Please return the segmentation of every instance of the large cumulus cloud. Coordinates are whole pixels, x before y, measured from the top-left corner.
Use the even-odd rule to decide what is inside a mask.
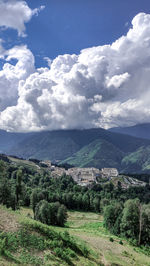
[[[0,122],[0,127],[10,131],[30,131],[47,130],[71,128],[80,128],[103,127],[108,128],[114,126],[125,126],[145,122],[150,122],[150,14],[139,13],[132,21],[132,26],[128,33],[109,45],[94,47],[82,50],[79,55],[62,55],[50,62],[48,67],[34,70],[34,58],[30,51],[25,47],[16,47],[7,52],[7,61],[9,61],[12,57],[18,60],[17,64],[13,66],[7,62],[3,68],[10,73],[10,76],[15,74],[18,79],[16,83],[14,81],[7,86],[8,90],[15,93],[14,99],[16,103],[1,109]],[[12,87],[14,82],[15,88]],[[0,90],[2,88],[0,83]]]

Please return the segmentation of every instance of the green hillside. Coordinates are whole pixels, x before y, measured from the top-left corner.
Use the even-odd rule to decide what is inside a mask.
[[[150,146],[145,147],[143,146],[123,158],[122,163],[122,170],[125,172],[135,173],[138,172],[143,172],[150,173]]]
[[[70,157],[65,160],[61,161],[60,164],[67,164],[72,165],[78,167],[92,167],[101,168],[106,167],[110,168],[113,167],[117,168],[120,172],[125,173],[150,173],[150,146],[142,146],[135,151],[130,153],[126,153],[122,151],[118,148],[112,144],[102,139],[98,139],[85,146],[77,152],[73,154],[74,155]]]
[[[37,221],[33,220],[33,214],[31,209],[23,209],[16,212],[7,209],[0,205],[0,265],[6,266],[11,265],[36,265],[38,266],[47,265],[100,265],[95,255],[93,255],[89,248],[86,247],[85,242],[76,239],[71,236],[65,229],[59,230],[59,228],[45,225]]]
[[[124,153],[112,144],[102,139],[97,139],[88,145],[82,148],[82,149],[66,160],[65,160],[61,163],[66,163],[79,167],[94,167],[98,168],[109,167],[115,167],[119,169],[120,168],[120,164],[123,157]]]

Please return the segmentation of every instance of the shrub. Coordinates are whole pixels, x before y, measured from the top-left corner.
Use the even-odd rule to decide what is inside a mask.
[[[67,211],[65,206],[60,204],[59,202],[53,203],[49,203],[45,200],[41,200],[36,206],[35,209],[35,219],[38,220],[43,223],[49,225],[53,225],[64,226],[65,223],[67,219]]]
[[[114,240],[111,236],[109,240],[112,242],[114,242]]]
[[[0,239],[0,255],[4,255],[5,254],[6,242],[6,238],[2,239]]]

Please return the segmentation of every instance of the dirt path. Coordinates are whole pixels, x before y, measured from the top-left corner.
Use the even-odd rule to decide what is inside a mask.
[[[10,232],[14,232],[18,230],[19,226],[19,224],[16,220],[15,215],[9,212],[7,212],[9,211],[2,208],[4,207],[0,207],[0,231]]]

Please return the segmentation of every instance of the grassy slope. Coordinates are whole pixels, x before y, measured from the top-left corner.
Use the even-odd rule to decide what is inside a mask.
[[[34,172],[36,172],[42,174],[43,174],[43,171],[48,171],[47,168],[44,168],[40,166],[40,167],[35,163],[31,161],[25,160],[23,160],[16,158],[8,156],[9,160],[14,163],[17,167],[20,167],[21,166],[30,170]]]
[[[99,259],[88,249],[86,247],[84,242],[80,240],[78,241],[71,237],[67,234],[65,229],[61,229],[53,226],[48,226],[34,220],[28,217],[28,216],[32,217],[33,213],[32,213],[31,209],[24,209],[15,212],[7,209],[1,205],[0,207],[0,265],[6,266],[11,265],[35,265],[39,266],[46,265],[88,265],[100,265]]]
[[[103,265],[120,265],[124,266],[128,265],[141,266],[150,266],[150,257],[143,254],[137,249],[128,244],[124,239],[123,241],[123,245],[119,244],[119,238],[112,235],[103,227],[103,218],[98,214],[87,212],[79,212],[69,212],[68,221],[65,228],[53,227],[54,226],[47,227],[53,231],[57,234],[67,231],[76,238],[77,242],[83,245],[84,241],[86,242],[88,246],[92,249],[90,257],[86,258],[82,256],[78,256],[78,260],[73,259],[74,265],[82,266],[83,265]],[[20,226],[26,226],[30,227],[30,235],[36,234],[39,239],[42,235],[35,231],[36,223],[32,219],[26,218],[27,214],[33,215],[31,209],[27,209],[23,208],[21,211],[13,212],[0,207],[0,214],[3,218],[3,222],[1,220],[1,224],[3,223],[3,230],[8,231],[13,231],[19,230]],[[23,259],[27,261],[28,260],[34,264],[28,262],[20,265],[43,265],[38,263],[38,258],[40,263],[41,259],[49,254],[49,260],[45,261],[45,265],[67,265],[62,259],[55,256],[53,256],[52,250],[46,249],[41,251],[32,247],[32,249],[25,252],[25,248],[18,249],[18,257],[20,252],[21,252]],[[0,256],[0,265],[18,265],[10,261],[3,256]],[[112,242],[108,239],[113,236],[114,242]],[[10,230],[10,226],[6,220],[11,222],[11,230]],[[37,247],[39,242],[36,242]],[[60,240],[59,243],[60,246]]]
[[[87,166],[100,168],[107,167],[114,167],[119,168],[120,164],[122,158],[124,153],[121,151],[116,147],[110,143],[102,139],[99,139],[94,141],[88,145],[84,147],[79,151],[76,153],[71,157],[66,160],[65,160],[61,163],[67,163],[75,166],[82,167],[89,167]]]
[[[141,147],[135,151],[136,152],[131,153],[123,158],[122,163],[122,168],[127,172],[132,172],[143,171],[150,172],[150,146],[146,146],[148,147]]]

